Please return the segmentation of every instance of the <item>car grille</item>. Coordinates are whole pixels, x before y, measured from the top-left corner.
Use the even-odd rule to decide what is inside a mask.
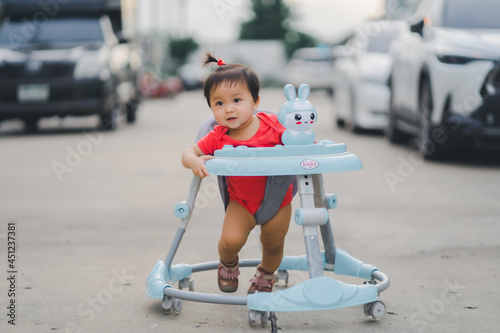
[[[500,62],[498,62],[495,67],[491,70],[482,86],[480,92],[483,99],[487,99],[489,97],[498,93],[500,93]]]
[[[25,63],[4,63],[4,65],[0,67],[0,78],[32,78],[45,77],[50,78],[67,77],[72,75],[74,69],[75,63],[43,63],[39,71],[34,71],[30,73],[26,68]]]
[[[104,93],[103,84],[93,81],[76,83],[70,80],[65,84],[51,84],[50,91],[49,102],[75,101],[92,98],[102,98]],[[0,82],[0,102],[9,103],[18,103],[17,88],[19,86],[8,83],[7,81],[4,82]]]

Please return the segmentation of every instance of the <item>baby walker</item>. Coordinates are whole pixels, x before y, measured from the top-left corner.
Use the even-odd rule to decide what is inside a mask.
[[[301,208],[295,210],[294,218],[297,225],[302,226],[307,255],[293,257],[285,255],[278,269],[276,280],[284,280],[288,285],[288,270],[309,271],[309,279],[289,288],[273,292],[256,293],[246,296],[214,294],[193,292],[192,273],[217,269],[219,261],[194,264],[171,264],[190,219],[202,178],[194,176],[190,185],[188,199],[176,205],[174,211],[181,222],[165,260],[157,262],[147,280],[147,295],[153,298],[162,299],[162,307],[168,311],[181,312],[182,300],[233,305],[246,305],[249,309],[249,322],[252,327],[259,321],[264,327],[270,319],[273,333],[277,331],[275,311],[294,311],[323,310],[362,305],[366,315],[378,321],[385,313],[385,304],[378,300],[380,293],[390,286],[390,278],[372,265],[366,264],[354,258],[344,251],[335,247],[328,210],[337,207],[337,195],[324,193],[322,173],[351,171],[363,169],[358,157],[346,151],[346,145],[324,140],[317,143],[310,125],[317,120],[317,114],[313,105],[307,100],[310,90],[305,83],[299,87],[297,98],[293,85],[286,85],[284,90],[287,100],[278,113],[278,120],[286,129],[282,136],[283,145],[267,148],[256,148],[227,146],[215,152],[215,158],[207,161],[206,166],[210,174],[229,176],[264,176],[287,175],[296,176]],[[358,277],[366,280],[362,285],[355,285],[344,283],[323,275],[323,271],[331,271],[337,274]],[[260,259],[239,259],[240,267],[255,267],[260,263]],[[324,250],[320,249],[319,232],[322,238]],[[179,281],[179,290],[171,287]]]

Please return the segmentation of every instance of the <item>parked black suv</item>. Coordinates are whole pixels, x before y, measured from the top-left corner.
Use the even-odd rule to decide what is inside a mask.
[[[101,120],[100,125],[103,130],[115,129],[122,115],[126,114],[128,122],[134,122],[140,97],[138,86],[138,78],[142,63],[140,53],[124,40],[118,40],[116,27],[120,27],[120,1],[94,0],[78,0],[53,2],[58,6],[41,6],[44,2],[33,0],[4,0],[4,20],[0,27],[0,121],[16,118],[22,119],[25,123],[27,131],[35,131],[39,118],[55,116],[80,116],[98,114]]]

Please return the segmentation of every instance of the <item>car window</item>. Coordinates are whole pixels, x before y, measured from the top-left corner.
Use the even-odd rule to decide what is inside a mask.
[[[367,52],[378,53],[388,53],[391,42],[398,32],[398,30],[388,30],[386,31],[382,31],[376,34],[370,38],[367,48]]]
[[[44,24],[37,24],[24,20],[7,21],[0,29],[0,45],[5,46],[14,46],[45,43],[86,42],[101,42],[105,40],[100,25],[99,18],[86,18],[82,19],[72,18],[66,18],[64,19],[54,19],[46,21]]]
[[[421,17],[422,17],[428,14],[430,6],[432,5],[433,1],[431,0],[423,0],[417,8],[416,12],[416,16]]]
[[[500,12],[500,1],[496,0],[447,0],[443,12],[442,26],[446,27],[464,29],[500,29],[500,20],[498,16]]]
[[[433,26],[441,26],[442,24],[443,3],[442,1],[432,1],[429,7],[428,8],[428,12],[424,15],[428,17],[429,17],[431,21]]]

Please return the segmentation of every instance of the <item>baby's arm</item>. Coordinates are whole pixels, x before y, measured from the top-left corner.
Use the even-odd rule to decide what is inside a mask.
[[[203,178],[209,175],[205,165],[205,161],[214,157],[210,155],[205,155],[197,145],[194,145],[184,150],[182,157],[182,162],[183,166],[187,168],[192,170],[193,174],[201,178]]]

